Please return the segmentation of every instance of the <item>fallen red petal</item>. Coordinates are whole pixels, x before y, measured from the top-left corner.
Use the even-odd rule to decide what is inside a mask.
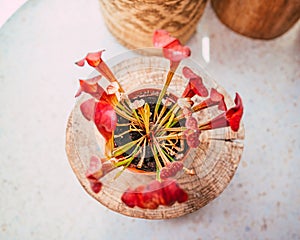
[[[136,197],[132,189],[129,189],[127,190],[123,193],[121,198],[122,202],[124,202],[128,207],[132,208],[136,206],[137,205],[136,201]]]
[[[167,179],[161,182],[161,183],[157,181],[153,181],[148,184],[144,186],[140,186],[133,190],[129,189],[122,194],[121,200],[129,207],[133,207],[137,206],[144,209],[156,209],[160,205],[169,206],[173,205],[176,201],[180,203],[184,202],[188,200],[188,196],[186,192],[182,189],[178,185],[175,180]]]
[[[188,200],[188,194],[182,189],[179,186],[176,182],[177,181],[171,180],[169,179],[162,183],[164,187],[163,188],[165,198],[164,198],[166,202],[164,203],[168,206],[172,205],[173,204],[177,201],[178,203],[182,203]]]
[[[157,209],[160,204],[162,196],[162,192],[160,183],[158,181],[154,181],[147,185],[143,192],[143,204],[144,208],[151,209]]]
[[[136,206],[140,207],[141,208],[146,208],[145,204],[144,203],[143,196],[143,192],[145,188],[145,186],[140,186],[138,187],[137,187],[133,193],[133,194],[135,198]]]
[[[99,181],[95,182],[90,182],[90,184],[91,188],[94,193],[99,193],[101,191],[102,187],[102,183]]]

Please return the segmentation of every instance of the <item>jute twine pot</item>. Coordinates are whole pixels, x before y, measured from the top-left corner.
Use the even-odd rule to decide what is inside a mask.
[[[100,146],[103,139],[101,135],[95,130],[93,123],[86,121],[80,112],[79,105],[88,98],[84,95],[76,104],[69,118],[66,133],[66,151],[70,164],[80,183],[89,194],[106,207],[112,210],[125,215],[138,218],[155,219],[165,219],[178,217],[193,212],[202,207],[220,195],[227,186],[234,175],[240,160],[243,149],[244,129],[242,123],[238,132],[234,132],[229,128],[211,130],[204,132],[200,135],[201,144],[195,149],[190,149],[183,162],[186,168],[194,170],[195,175],[182,174],[176,179],[181,188],[187,192],[189,197],[188,201],[183,203],[176,203],[171,206],[159,206],[156,210],[142,209],[138,207],[131,208],[125,205],[121,200],[122,193],[129,187],[133,188],[146,183],[154,179],[156,175],[136,173],[126,169],[116,180],[112,180],[116,172],[112,172],[100,180],[103,184],[101,191],[97,194],[92,191],[89,183],[85,175],[86,170],[89,165],[89,160],[92,155],[100,155],[103,150]],[[122,85],[126,92],[131,92],[143,89],[155,88],[160,89],[166,78],[169,62],[163,58],[151,56],[139,56],[125,60],[121,60],[112,68],[115,75]],[[221,87],[192,62],[186,62],[184,65],[192,68],[195,72],[203,77],[204,84],[209,88],[214,87],[225,96],[225,101],[228,107],[234,106],[233,101],[222,87]],[[168,92],[180,96],[188,81],[181,76],[181,66],[175,74]],[[195,117],[200,121],[206,121],[216,115],[216,110],[208,110],[198,113]]]
[[[241,1],[235,0],[212,0],[212,6],[220,20],[226,25],[234,31],[249,37],[261,39],[272,39],[283,34],[291,28],[298,20],[300,16],[300,0],[245,0]]]
[[[161,29],[167,30],[174,37],[179,38],[182,43],[185,43],[192,35],[195,32],[197,24],[204,10],[207,0],[140,0],[136,1],[128,0],[100,0],[101,11],[107,26],[111,33],[125,46],[132,49],[137,48],[152,47],[152,37],[154,30]]]

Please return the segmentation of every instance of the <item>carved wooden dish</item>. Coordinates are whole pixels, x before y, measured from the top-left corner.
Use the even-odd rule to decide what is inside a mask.
[[[154,179],[154,175],[135,173],[126,169],[123,173],[117,180],[113,181],[110,174],[104,177],[103,186],[100,192],[96,194],[91,190],[90,185],[85,175],[86,170],[88,167],[90,156],[94,154],[101,155],[101,135],[97,133],[92,123],[85,120],[80,113],[79,104],[87,98],[83,96],[79,99],[70,115],[66,132],[66,150],[69,161],[73,170],[81,184],[88,193],[103,205],[112,210],[125,215],[133,217],[151,219],[165,219],[177,217],[193,212],[202,207],[217,197],[227,186],[234,175],[240,160],[243,149],[244,129],[242,123],[238,132],[233,132],[229,127],[221,129],[210,130],[201,133],[200,138],[201,143],[197,149],[190,149],[184,162],[184,166],[194,170],[195,174],[193,175],[182,174],[176,179],[178,183],[188,194],[189,198],[186,202],[169,206],[159,206],[156,210],[142,209],[138,207],[131,208],[125,205],[121,200],[121,195],[129,186],[134,187]],[[109,62],[116,77],[122,85],[126,92],[131,92],[137,89],[152,87],[158,88],[163,84],[168,68],[169,62],[161,57],[147,56],[136,56],[126,59],[120,57]],[[221,87],[213,80],[196,64],[190,60],[184,62],[180,65],[187,65],[193,68],[198,74],[202,76],[204,82],[208,88],[214,87],[224,95],[227,106],[231,107],[234,103],[225,90]],[[169,90],[172,94],[179,95],[186,85],[186,80],[179,74],[175,74]],[[195,116],[200,119],[209,119],[215,114],[214,111],[204,111]],[[181,73],[180,68],[176,72]]]

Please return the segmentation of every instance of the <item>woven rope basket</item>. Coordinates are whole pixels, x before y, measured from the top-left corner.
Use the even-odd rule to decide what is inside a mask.
[[[118,40],[122,44],[131,49],[137,48],[152,47],[152,37],[154,30],[159,29],[167,30],[173,36],[180,39],[183,44],[192,36],[196,29],[197,24],[204,10],[207,0],[140,0],[136,1],[128,0],[100,0],[101,11],[107,26],[109,30]]]

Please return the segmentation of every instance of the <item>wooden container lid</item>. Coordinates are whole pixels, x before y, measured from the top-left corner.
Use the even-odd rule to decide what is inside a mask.
[[[245,0],[241,1],[233,0],[212,0],[212,6],[218,17],[223,23],[234,31],[246,36],[253,38],[264,39],[273,39],[283,34],[291,28],[298,20],[300,16],[300,1],[296,0]]]

